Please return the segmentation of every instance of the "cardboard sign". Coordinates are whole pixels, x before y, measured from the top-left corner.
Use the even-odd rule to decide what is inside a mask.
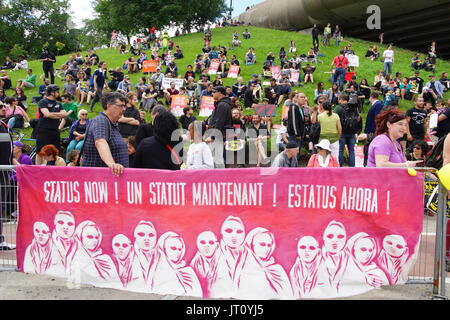
[[[427,209],[428,209],[435,213],[436,214],[438,209],[438,205],[439,191],[438,181],[425,181],[424,186],[424,192],[426,204]],[[450,218],[450,200],[447,199],[447,207],[446,209],[447,217]]]
[[[204,96],[202,98],[200,111],[199,112],[199,116],[203,117],[207,117],[211,115],[215,107],[214,104],[214,97]]]
[[[142,69],[143,73],[152,73],[156,72],[156,61],[154,60],[144,60],[142,63]]]
[[[270,67],[270,70],[272,74],[272,77],[276,79],[277,81],[281,74],[281,71],[280,66],[272,66],[274,67]]]
[[[346,56],[349,61],[349,65],[347,66],[352,67],[359,67],[359,57],[357,55],[353,55],[350,54],[346,55]]]
[[[262,117],[275,117],[276,115],[276,105],[272,104],[258,104],[254,106],[255,112],[255,114],[257,114],[261,116]]]
[[[357,73],[354,72],[346,72],[345,79],[347,81],[351,81],[353,76]]]
[[[212,61],[210,64],[209,71],[208,69],[208,74],[213,75],[217,74],[218,69],[220,64],[218,61]]]
[[[229,69],[227,77],[230,78],[237,78],[239,73],[240,66],[236,65],[231,65]]]
[[[171,105],[171,113],[177,117],[183,115],[183,108],[187,105],[188,101],[187,97],[184,95],[175,95],[170,98],[172,98]]]
[[[175,87],[178,91],[184,84],[184,79],[172,78],[163,77],[162,85],[162,89],[165,89],[170,88],[170,84],[171,82],[175,82]]]
[[[300,72],[297,70],[291,70],[290,74],[289,79],[291,82],[299,82]]]

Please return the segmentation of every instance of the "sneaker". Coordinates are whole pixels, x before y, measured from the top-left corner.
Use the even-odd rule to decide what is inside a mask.
[[[0,250],[13,250],[17,247],[16,246],[15,244],[6,243],[8,242],[4,241],[0,243]]]

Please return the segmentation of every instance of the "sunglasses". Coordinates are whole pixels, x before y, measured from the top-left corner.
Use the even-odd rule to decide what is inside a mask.
[[[413,149],[421,149],[421,147],[419,146],[414,146]]]

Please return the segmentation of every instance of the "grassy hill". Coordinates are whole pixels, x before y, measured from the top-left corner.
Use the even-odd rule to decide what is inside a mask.
[[[280,62],[277,58],[281,46],[288,50],[291,39],[296,42],[297,50],[297,55],[306,54],[312,45],[311,36],[300,33],[267,29],[254,27],[226,27],[222,28],[212,29],[212,37],[211,46],[224,46],[229,48],[228,55],[235,54],[240,61],[241,71],[245,83],[251,79],[253,73],[261,74],[263,64],[268,53],[272,51],[276,57],[275,63],[279,66]],[[338,47],[334,47],[333,40],[330,47],[320,47],[320,51],[323,55],[323,64],[319,63],[314,74],[315,83],[293,88],[295,90],[305,93],[311,103],[314,97],[314,91],[319,81],[324,82],[326,90],[331,87],[329,70],[332,60],[347,43],[351,43],[355,54],[359,56],[360,67],[355,68],[358,83],[362,78],[366,78],[369,84],[373,84],[373,80],[378,70],[382,70],[383,64],[379,60],[374,61],[364,58],[369,45],[374,43],[350,38],[346,38]],[[173,38],[175,45],[179,45],[184,54],[184,59],[176,60],[178,67],[178,73],[184,76],[188,64],[192,64],[197,54],[202,53],[203,33],[193,33]],[[412,76],[414,72],[410,67],[410,60],[415,52],[394,47],[395,55],[395,62],[393,68],[393,73],[399,71],[404,76]],[[101,60],[106,60],[108,68],[114,68],[122,65],[129,56],[110,49],[98,49],[97,53]],[[254,47],[257,59],[256,65],[246,66],[244,62],[246,53],[249,47]],[[436,76],[438,79],[443,71],[450,71],[450,62],[438,59],[436,66]],[[29,66],[38,75],[37,86],[43,83],[39,78],[42,73],[42,63],[38,61],[30,61]],[[26,71],[22,70],[9,73],[14,87],[18,79],[25,79]],[[238,31],[241,42],[241,47],[231,49],[232,34],[236,30]],[[58,56],[54,67],[58,68],[68,60],[69,55]],[[24,89],[29,101],[32,96],[38,96],[38,88]],[[411,101],[400,101],[401,110],[406,110],[414,105]],[[135,85],[143,73],[130,74],[131,82]],[[101,107],[98,103],[93,112],[88,115],[91,119],[101,111]],[[28,113],[33,119],[36,113],[36,105],[30,105]],[[241,33],[248,28],[251,34],[251,39],[244,40]],[[224,85],[231,85],[237,81],[234,79],[223,79]],[[281,118],[281,108],[278,108],[275,123],[279,123]],[[419,71],[422,77],[426,82],[430,73],[423,71]],[[56,78],[55,83],[62,87],[64,84],[63,79]],[[377,45],[381,53],[386,49],[386,45]],[[369,107],[364,105],[363,118],[365,118]],[[22,129],[27,136],[31,134],[31,129]],[[13,90],[6,90],[7,96],[13,95]],[[447,92],[444,97],[446,100],[450,97],[450,93]],[[67,136],[67,129],[61,136]],[[82,108],[89,109],[85,104]],[[146,120],[150,119],[149,113]],[[252,111],[244,111],[248,114]],[[214,81],[214,76],[210,79]]]

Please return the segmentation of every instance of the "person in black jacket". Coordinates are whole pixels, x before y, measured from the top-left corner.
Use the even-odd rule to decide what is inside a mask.
[[[182,156],[174,150],[176,145],[181,141],[172,141],[172,133],[180,127],[175,116],[170,112],[161,112],[155,117],[154,124],[154,136],[143,139],[138,146],[134,158],[134,167],[137,168],[161,169],[170,170],[180,170],[182,160]]]
[[[292,98],[292,102],[289,107],[288,114],[288,125],[287,129],[288,135],[288,140],[297,144],[301,151],[302,144],[302,140],[304,135],[305,127],[305,123],[304,116],[302,108],[299,107],[298,103],[298,99],[302,99],[300,100],[303,101],[307,98],[304,93],[299,93]],[[300,151],[297,158],[300,158]]]
[[[162,112],[167,112],[167,109],[162,104],[158,104],[153,107],[151,114],[152,120],[152,121],[148,123],[139,126],[136,133],[135,138],[135,146],[137,150],[137,148],[142,140],[148,137],[150,137],[154,135],[154,121],[157,115]]]
[[[214,142],[213,153],[214,157],[214,161],[217,167],[224,167],[223,151],[224,139],[226,136],[226,129],[233,129],[232,111],[231,113],[232,103],[230,98],[226,96],[226,89],[222,86],[213,87],[213,97],[215,101],[215,108],[209,119],[205,142],[208,143]]]
[[[253,106],[253,104],[258,104],[259,102],[259,100],[253,95],[254,87],[255,89],[255,84],[251,82],[248,87],[244,94],[244,107],[247,109],[251,109]]]
[[[314,25],[311,32],[312,32],[313,46],[317,43],[317,47],[319,45],[319,41],[318,36],[319,38],[320,31],[315,23]]]

